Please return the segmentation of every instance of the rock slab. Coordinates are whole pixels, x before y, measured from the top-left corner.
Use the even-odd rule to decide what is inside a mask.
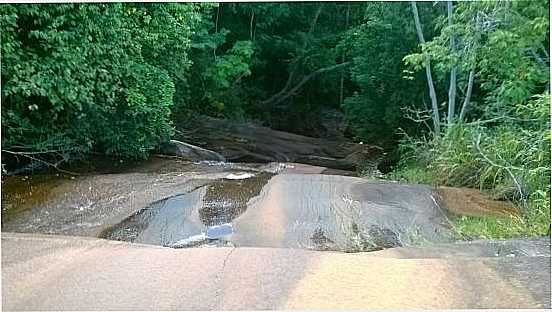
[[[221,155],[215,152],[190,144],[178,141],[179,140],[170,140],[170,141],[161,145],[160,150],[161,153],[166,155],[175,156],[191,161],[225,161],[225,158]]]
[[[220,248],[174,249],[87,238],[7,233],[3,232],[2,240],[2,309],[11,311],[22,310],[258,310],[291,309],[485,309],[512,308],[550,308],[550,257],[541,256],[499,257],[411,258],[404,259],[375,256],[371,253],[353,254],[270,248]]]
[[[345,139],[335,140],[309,137],[275,130],[251,124],[235,122],[207,117],[200,117],[186,124],[176,125],[179,130],[179,139],[216,152],[224,156],[227,160],[235,162],[256,162],[260,163],[273,162],[293,162],[344,170],[353,170],[362,165],[369,165],[376,166],[383,157],[383,151],[380,147],[354,143]]]

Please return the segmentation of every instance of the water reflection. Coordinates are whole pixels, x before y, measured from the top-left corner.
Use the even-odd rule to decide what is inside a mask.
[[[116,225],[103,232],[99,237],[116,240],[176,247],[191,247],[218,240],[226,240],[233,231],[231,221],[246,211],[249,199],[258,195],[263,186],[272,175],[264,173],[253,175],[235,174],[232,179],[221,179],[199,188],[191,192],[175,196],[156,202],[132,215]],[[242,177],[236,180],[235,176]]]
[[[296,174],[280,174],[275,176],[265,173],[258,173],[253,176],[237,173],[231,177],[245,177],[241,179],[220,179],[189,193],[179,195],[154,203],[103,233],[104,238],[182,248],[209,245],[218,246],[273,247],[340,251],[351,252],[372,251],[406,245],[412,245],[425,240],[435,242],[448,240],[445,216],[431,199],[431,190],[426,187],[393,184],[339,176]]]

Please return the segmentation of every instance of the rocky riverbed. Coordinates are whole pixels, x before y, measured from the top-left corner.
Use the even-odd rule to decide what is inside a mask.
[[[428,186],[403,184],[394,182],[353,177],[354,173],[294,163],[243,164],[211,161],[194,162],[163,158],[155,158],[150,161],[118,173],[87,174],[79,176],[56,175],[16,176],[3,179],[3,220],[2,231],[100,237],[115,240],[176,247],[225,246],[295,248],[352,252],[371,251],[395,247],[449,242],[454,240],[454,233],[449,220],[450,213],[462,213],[460,206],[462,190],[454,192],[450,189],[434,189]],[[465,199],[466,212],[473,215],[477,210],[471,202],[490,207],[501,207],[495,213],[503,213],[504,204],[498,205],[493,201],[484,202],[471,191]]]
[[[167,158],[155,158],[140,165],[113,173],[93,172],[77,176],[57,175],[11,176],[2,179],[2,256],[3,308],[41,310],[169,309],[188,310],[315,308],[527,308],[550,308],[550,237],[501,241],[457,242],[449,218],[453,213],[470,215],[516,213],[513,206],[490,200],[472,189],[435,189],[431,187],[355,177],[352,172],[294,163],[244,164],[220,162],[193,162]]]

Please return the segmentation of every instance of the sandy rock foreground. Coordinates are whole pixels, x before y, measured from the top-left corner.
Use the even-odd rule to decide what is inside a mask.
[[[356,309],[465,308],[550,308],[550,253],[550,238],[545,238],[534,244],[540,250],[530,254],[513,252],[498,256],[483,252],[454,254],[454,247],[448,249],[441,245],[439,253],[444,257],[423,258],[424,253],[415,248],[397,248],[380,252],[355,254],[272,248],[210,248],[176,249],[87,238],[47,235],[2,233],[2,306],[4,310],[189,310],[252,309]]]

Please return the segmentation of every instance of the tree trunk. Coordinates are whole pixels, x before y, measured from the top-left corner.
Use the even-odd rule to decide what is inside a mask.
[[[343,68],[341,71],[340,83],[340,87],[339,104],[341,105],[343,104],[344,94],[344,76],[345,72]],[[350,5],[347,6],[346,17],[346,25],[345,29],[349,28],[348,27],[349,21],[350,8]],[[343,52],[342,55],[341,59],[341,63],[344,63],[345,61],[345,52]]]
[[[450,81],[449,90],[448,94],[449,98],[448,108],[447,123],[450,127],[454,119],[455,108],[456,88],[456,83],[457,69],[455,65],[451,70],[450,75]],[[453,23],[453,10],[452,1],[447,1],[448,23],[451,27]],[[454,53],[455,51],[455,40],[454,35],[451,35],[450,42],[451,52]]]
[[[425,66],[429,92],[432,104],[433,118],[434,130],[436,137],[440,137],[440,120],[439,113],[438,104],[433,82],[431,70],[430,59],[428,55],[426,55],[427,58]],[[415,1],[411,1],[411,7],[413,12],[417,33],[420,43],[424,44],[425,42],[418,13],[418,10]]]
[[[470,70],[469,76],[467,89],[466,94],[461,110],[459,118],[461,122],[462,121],[463,121],[468,108],[470,103],[470,99],[471,97],[474,79],[475,71],[475,67]]]
[[[459,119],[461,122],[464,121],[466,115],[469,109],[470,102],[472,93],[476,67],[477,65],[477,51],[479,43],[480,35],[480,29],[479,22],[480,24],[479,16],[477,16],[475,21],[476,25],[476,32],[472,48],[474,54],[473,56],[472,65],[469,73],[468,84],[465,98],[460,112]]]
[[[250,25],[250,40],[253,41],[253,26],[254,18],[255,14],[253,10],[252,10],[251,14]]]

